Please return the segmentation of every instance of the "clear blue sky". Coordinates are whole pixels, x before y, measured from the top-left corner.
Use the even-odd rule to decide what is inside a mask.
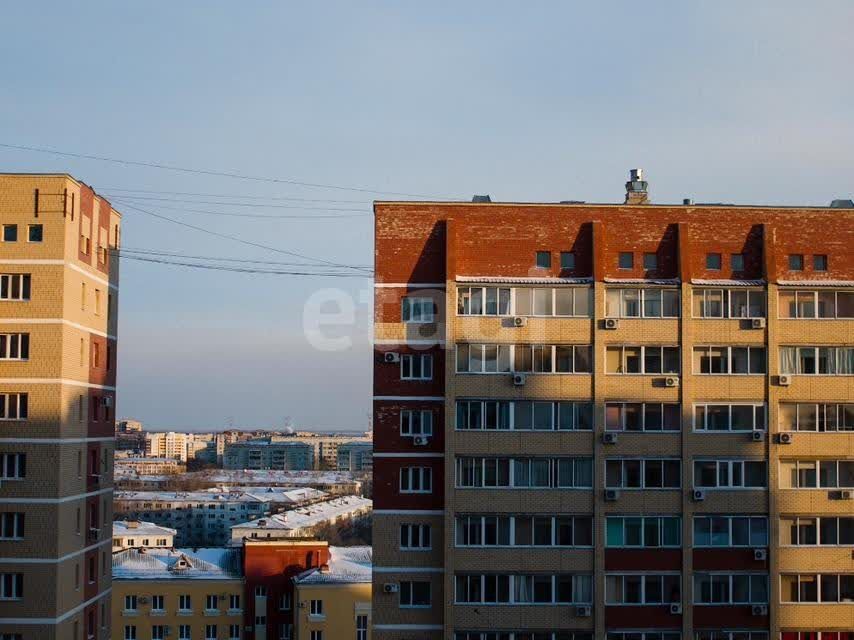
[[[489,192],[494,199],[618,201],[629,167],[644,166],[654,199],[822,205],[854,193],[854,84],[852,80],[854,4],[847,2],[493,2],[205,2],[17,2],[6,7],[0,33],[0,142],[139,160],[408,193],[464,197]],[[336,285],[356,297],[370,282],[208,272],[141,263],[123,264],[120,312],[119,414],[139,418],[152,427],[214,428],[281,424],[287,415],[303,427],[364,427],[370,406],[369,307],[360,304],[351,350],[319,353],[306,342],[301,325],[304,302],[319,288]],[[0,171],[68,171],[101,191],[128,189],[357,200],[367,213],[372,195],[216,178],[0,149]],[[372,261],[371,217],[311,220],[254,220],[208,216],[161,208],[195,205],[149,202],[147,208],[206,228],[339,262],[366,264]],[[279,260],[287,257],[193,232],[125,209],[124,245],[196,254]]]

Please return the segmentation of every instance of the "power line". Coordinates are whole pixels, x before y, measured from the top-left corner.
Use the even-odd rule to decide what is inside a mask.
[[[230,217],[264,219],[320,220],[356,218],[365,218],[373,216],[369,213],[333,214],[260,214],[227,212],[181,207],[173,207],[161,204],[157,204],[159,208],[172,211]],[[121,198],[113,198],[112,201],[121,207],[128,207],[133,201],[127,201]],[[228,203],[211,203],[214,204],[230,204]]]
[[[196,169],[154,162],[127,160],[95,155],[71,152],[21,145],[16,145],[0,142],[0,147],[11,149],[69,157],[107,162],[129,166],[139,166],[200,175],[204,175],[268,183],[285,184],[310,188],[327,189],[375,194],[383,194],[416,198],[436,199],[432,196],[358,187],[353,187],[331,184],[306,182],[288,178],[277,178],[253,176],[239,173],[204,169]]]
[[[338,267],[360,271],[367,271],[362,267],[347,265],[309,256],[291,251],[277,248],[247,240],[234,236],[224,234],[161,215],[141,208],[135,205],[125,204],[123,207],[128,208],[153,217],[171,222],[175,224],[221,238],[231,240],[243,244],[303,259]]]
[[[301,205],[268,204],[260,203],[221,202],[217,201],[190,199],[166,198],[147,196],[140,196],[124,195],[114,194],[111,199],[117,200],[134,201],[139,200],[196,204],[223,205],[237,207],[294,209],[311,211],[350,212],[362,212],[363,214],[370,211],[370,209],[362,207],[357,208],[353,207],[312,207]]]
[[[269,265],[284,266],[299,266],[317,268],[325,268],[330,269],[335,267],[329,266],[308,264],[304,262],[292,262],[234,258],[213,256],[202,256],[186,254],[178,252],[167,251],[155,249],[133,248],[124,246],[119,249],[110,249],[111,253],[120,256],[129,253],[144,256],[161,256],[200,260],[205,260],[219,262],[226,262]],[[368,271],[372,268],[368,266],[356,265],[354,266],[361,266]]]
[[[309,272],[281,270],[269,270],[245,267],[240,267],[221,265],[172,261],[155,258],[136,256],[131,256],[119,255],[120,259],[130,260],[174,266],[241,273],[276,275],[309,276],[355,278],[371,278],[371,274],[346,273],[342,272]]]
[[[106,188],[98,190],[102,193],[106,194],[122,192],[133,193],[142,193],[168,195],[197,196],[203,197],[234,198],[265,200],[270,200],[274,201],[278,200],[304,202],[340,203],[347,204],[362,204],[371,205],[370,201],[354,200],[345,200],[314,198],[303,198],[284,196],[263,196],[240,194],[202,193],[196,192],[168,191],[135,189],[119,188]]]

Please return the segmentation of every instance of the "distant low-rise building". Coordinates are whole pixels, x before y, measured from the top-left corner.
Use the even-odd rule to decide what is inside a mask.
[[[135,549],[122,550],[112,556],[112,640],[240,640],[243,636],[244,610],[246,599],[240,550],[227,548],[170,549]]]
[[[115,471],[121,473],[126,473],[139,475],[158,474],[174,474],[186,472],[186,465],[174,458],[156,457],[115,457]]]
[[[369,516],[372,511],[372,501],[358,496],[346,496],[313,504],[234,525],[231,528],[231,540],[233,545],[238,545],[246,539],[304,538],[313,536],[321,527],[352,522]]]
[[[132,520],[124,520],[112,522],[112,549],[113,553],[129,548],[170,548],[174,546],[174,538],[177,533],[175,529],[161,526],[151,522]]]
[[[372,469],[373,442],[353,441],[339,445],[337,451],[337,468],[339,471],[360,472],[366,472]]]
[[[315,465],[315,448],[311,445],[303,442],[274,440],[269,438],[241,442],[237,442],[226,445],[223,460],[224,469],[275,470],[313,470]]]
[[[313,640],[320,638],[333,640],[342,639],[368,640],[371,636],[372,550],[369,546],[329,547],[329,559],[327,564],[306,571],[293,578],[294,588],[294,599],[297,604],[293,640]]]
[[[196,490],[222,487],[223,486],[296,488],[301,487],[320,489],[327,493],[339,495],[357,495],[362,493],[362,479],[358,479],[348,472],[322,471],[248,470],[239,469],[231,470],[207,470],[183,474],[179,477],[168,475],[147,475],[126,473],[117,465],[115,472],[115,486],[120,490],[154,491],[173,488],[176,482]]]

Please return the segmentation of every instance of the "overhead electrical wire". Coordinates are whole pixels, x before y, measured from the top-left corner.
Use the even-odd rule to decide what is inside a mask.
[[[358,192],[362,193],[379,194],[428,199],[437,199],[433,196],[391,191],[377,189],[302,181],[289,178],[278,178],[266,177],[216,170],[191,168],[157,162],[128,160],[103,156],[65,151],[22,145],[17,145],[0,142],[0,147],[10,149],[68,157],[106,162],[128,166],[139,166],[185,173],[251,181],[290,185],[311,188]]]
[[[175,261],[150,257],[119,255],[120,259],[175,266],[242,273],[277,275],[356,278],[368,278],[372,277],[370,273],[334,272],[301,271],[266,269],[199,263]]]
[[[173,211],[209,215],[230,217],[264,219],[284,219],[309,221],[312,220],[326,220],[360,218],[367,218],[373,215],[369,213],[316,214],[268,214],[242,213],[215,211],[183,207],[174,207],[161,204],[157,204],[157,208]],[[125,207],[135,203],[119,198],[113,198],[112,202],[121,207]],[[212,203],[215,204],[230,205],[230,203]],[[326,209],[319,209],[323,211]]]
[[[306,202],[335,203],[352,204],[360,204],[371,205],[370,201],[358,200],[346,200],[315,198],[304,198],[285,196],[264,196],[241,194],[206,193],[160,190],[128,189],[124,188],[103,188],[98,191],[104,194],[137,193],[142,193],[164,195],[173,195],[207,197],[226,198],[236,198],[278,201],[276,200]]]
[[[193,255],[177,252],[154,249],[134,248],[124,246],[119,249],[111,249],[110,251],[116,255],[128,254],[145,256],[168,257],[210,261],[267,265],[282,266],[293,266],[331,269],[336,267],[321,265],[315,265],[303,262],[272,261],[270,260],[248,259],[226,257]],[[371,270],[370,266],[364,266],[365,270]]]
[[[224,202],[207,200],[187,199],[165,198],[145,196],[113,195],[112,200],[136,201],[137,200],[180,203],[214,205],[223,205],[236,207],[265,208],[295,209],[311,211],[322,211],[361,212],[366,215],[371,209],[363,207],[312,207],[301,205],[293,205],[254,203]]]

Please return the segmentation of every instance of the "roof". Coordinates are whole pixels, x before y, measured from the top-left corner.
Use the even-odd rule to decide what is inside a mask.
[[[766,281],[762,279],[746,280],[724,279],[692,279],[690,283],[694,285],[715,286],[741,286],[746,287],[765,286]]]
[[[122,550],[112,556],[112,580],[157,579],[171,579],[182,580],[191,579],[208,580],[241,578],[242,572],[240,551],[233,548],[167,549],[134,549]]]
[[[139,521],[114,521],[112,524],[112,533],[113,537],[120,536],[146,536],[169,535],[173,536],[177,534],[177,530],[161,526],[151,522]]]
[[[182,502],[247,502],[268,503],[272,502],[298,504],[306,501],[322,499],[327,495],[324,491],[310,488],[298,488],[292,489],[269,486],[237,487],[224,486],[196,491],[116,491],[114,500],[139,501]]]
[[[231,530],[252,530],[289,531],[314,526],[338,517],[349,515],[357,511],[368,510],[372,509],[372,500],[358,496],[346,496],[272,515],[231,526]]]
[[[329,547],[330,557],[328,564],[328,569],[312,569],[301,574],[294,578],[295,584],[304,585],[346,583],[370,583],[372,579],[372,546],[355,546],[353,547]]]
[[[588,202],[577,200],[567,200],[556,202],[493,201],[489,203],[473,202],[465,200],[375,200],[373,204],[375,209],[379,206],[448,206],[481,208],[487,210],[492,207],[501,206],[540,208],[545,207],[578,208],[585,209],[596,208],[641,210],[654,208],[677,209],[743,209],[788,210],[794,212],[806,210],[813,210],[839,213],[839,208],[828,205],[781,205],[759,204],[741,204],[717,202],[684,204],[685,203],[660,203],[650,202],[635,205],[622,202]]]
[[[462,283],[510,284],[538,284],[547,285],[570,284],[589,284],[593,282],[593,279],[588,277],[566,278],[542,277],[513,277],[491,276],[469,276],[457,275],[456,281]]]

